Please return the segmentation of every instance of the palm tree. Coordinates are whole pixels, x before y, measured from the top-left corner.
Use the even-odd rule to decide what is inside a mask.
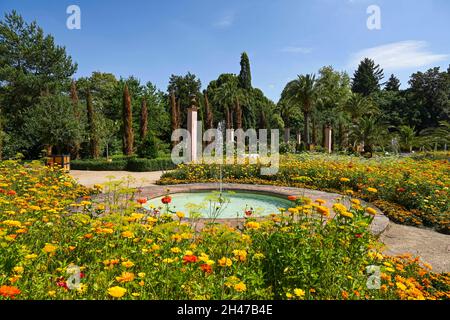
[[[373,116],[368,117],[363,117],[355,124],[351,128],[350,135],[353,142],[354,147],[358,144],[363,145],[364,149],[364,153],[369,153],[371,158],[375,145],[383,145],[387,134],[387,129],[385,125],[379,123],[378,119]]]
[[[446,121],[439,121],[439,127],[435,128],[428,128],[420,132],[421,137],[422,135],[422,143],[427,144],[434,145],[435,150],[438,145],[443,145],[445,150],[447,150],[447,147],[450,143],[450,122]]]
[[[354,92],[351,96],[343,106],[343,110],[348,113],[353,123],[356,123],[359,119],[365,115],[373,115],[377,113],[378,109],[371,99],[360,94]]]
[[[295,104],[300,106],[302,112],[304,117],[304,131],[303,140],[308,147],[310,144],[310,133],[309,126],[311,114],[314,110],[318,99],[318,90],[315,75],[311,74],[305,75],[298,75],[298,78],[288,83],[285,89],[285,95],[288,100]]]
[[[218,88],[214,97],[215,99],[215,104],[221,106],[226,120],[226,128],[231,129],[233,125],[234,114],[236,114],[236,125],[238,129],[242,127],[242,110],[241,103],[246,101],[246,97],[243,91],[238,87],[238,83],[237,79],[233,79],[224,83]]]
[[[411,153],[414,146],[416,146],[418,141],[414,127],[410,127],[406,125],[403,125],[398,127],[398,132],[400,140],[400,145],[403,149],[407,149]]]

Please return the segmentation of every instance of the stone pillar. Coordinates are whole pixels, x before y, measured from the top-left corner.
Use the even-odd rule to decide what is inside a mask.
[[[197,128],[197,114],[198,110],[196,106],[192,106],[188,108],[187,126],[190,134],[190,142],[189,140],[190,146],[189,159],[192,163],[197,161],[198,138],[197,140],[198,135]]]
[[[296,142],[299,146],[302,142],[301,139],[301,132],[299,131],[297,131],[296,136]]]
[[[331,153],[332,151],[332,130],[331,126],[326,126],[324,132],[325,139],[324,140],[324,146],[325,150],[327,153]]]
[[[290,133],[290,128],[288,127],[287,126],[284,130],[284,141],[285,143],[289,143]]]

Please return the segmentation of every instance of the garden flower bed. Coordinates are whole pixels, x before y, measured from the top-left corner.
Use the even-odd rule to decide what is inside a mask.
[[[351,195],[371,202],[378,207],[393,221],[404,224],[431,227],[442,233],[450,234],[450,164],[448,160],[420,158],[416,160],[409,158],[383,158],[371,160],[357,157],[339,156],[303,155],[297,156],[292,155],[281,157],[280,170],[275,176],[260,175],[260,164],[228,165],[223,166],[223,173],[224,182],[236,183],[269,184],[317,189]],[[218,181],[219,173],[219,165],[203,164],[180,165],[176,170],[164,174],[159,182],[161,184],[168,184]]]
[[[144,196],[135,190],[116,191],[122,196],[127,193],[128,202],[119,205],[115,193],[101,202],[90,197],[89,193],[96,192],[77,185],[61,171],[34,164],[25,167],[18,162],[4,161],[0,166],[0,299],[446,299],[450,298],[450,274],[433,274],[429,266],[421,264],[417,257],[385,257],[378,250],[380,244],[373,239],[367,227],[373,218],[373,211],[355,204],[350,208],[337,203],[332,207],[337,216],[324,224],[331,212],[322,203],[300,198],[290,198],[292,206],[282,213],[257,221],[251,217],[246,220],[242,228],[234,228],[221,224],[206,225],[201,231],[195,231],[183,212],[171,212],[170,197],[165,199],[161,212],[146,211],[142,207]]]

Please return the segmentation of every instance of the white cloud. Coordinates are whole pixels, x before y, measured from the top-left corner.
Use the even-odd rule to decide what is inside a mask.
[[[213,23],[213,26],[219,28],[225,28],[229,27],[233,24],[234,20],[234,14],[228,14],[221,17],[221,18]]]
[[[392,43],[370,48],[364,49],[352,55],[348,66],[355,68],[361,60],[367,57],[372,59],[383,68],[391,70],[426,66],[449,58],[449,54],[436,54],[426,50],[429,44],[425,41],[408,40]]]
[[[304,47],[300,47],[288,46],[281,49],[281,52],[289,53],[293,53],[297,54],[299,53],[303,54],[307,54],[312,52],[312,48]]]

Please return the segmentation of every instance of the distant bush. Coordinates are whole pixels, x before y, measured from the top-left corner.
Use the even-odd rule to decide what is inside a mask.
[[[82,170],[105,171],[120,171],[125,170],[127,164],[127,160],[116,160],[109,162],[105,160],[72,160],[70,165],[71,169],[76,170]]]
[[[152,171],[156,171],[172,169],[177,166],[172,162],[171,158],[165,158],[147,159],[137,158],[135,159],[130,159],[127,164],[126,170],[131,171],[137,172]]]
[[[131,157],[126,158],[125,157],[121,158],[116,158],[109,162],[105,160],[71,160],[71,169],[76,170],[108,171],[132,171],[136,172],[153,171],[165,170],[172,169],[176,167],[172,162],[170,158],[143,159],[139,158]]]

